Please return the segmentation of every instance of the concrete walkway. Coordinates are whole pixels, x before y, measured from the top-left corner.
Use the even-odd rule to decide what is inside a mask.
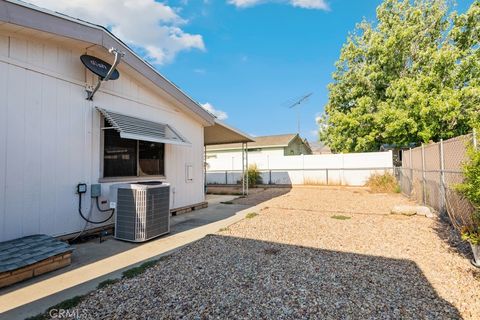
[[[97,240],[77,245],[71,266],[0,290],[0,319],[21,319],[44,312],[47,308],[72,297],[85,294],[95,289],[99,283],[107,279],[120,278],[123,271],[172,252],[183,246],[200,239],[206,235],[217,231],[242,219],[249,212],[257,210],[257,208],[244,205],[223,204],[219,203],[231,200],[236,197],[228,196],[209,196],[209,207],[181,215],[172,217],[170,234],[142,244],[136,244],[116,240],[111,237],[101,243]]]

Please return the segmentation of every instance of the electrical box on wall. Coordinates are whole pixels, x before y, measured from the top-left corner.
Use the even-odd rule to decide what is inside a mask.
[[[91,187],[91,197],[93,198],[100,197],[101,195],[101,185],[99,184],[92,184]]]
[[[87,192],[87,185],[84,183],[79,183],[77,186],[77,192],[78,194],[82,194]]]

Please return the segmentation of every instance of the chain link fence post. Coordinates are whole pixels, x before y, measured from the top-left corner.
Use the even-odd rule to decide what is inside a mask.
[[[425,147],[423,142],[421,145],[421,154],[422,172],[422,199],[423,205],[426,205],[427,200],[426,197],[426,181],[425,162]]]
[[[444,150],[444,146],[443,139],[440,139],[439,145],[440,167],[440,193],[439,202],[440,213],[443,214],[445,213],[445,199],[446,195],[445,178],[445,163]]]

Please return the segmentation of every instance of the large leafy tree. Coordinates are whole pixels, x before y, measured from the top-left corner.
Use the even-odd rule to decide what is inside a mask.
[[[472,118],[478,117],[480,110],[480,63],[479,56],[480,0],[475,0],[468,11],[461,15],[451,12],[446,0],[385,0],[377,9],[377,23],[373,24],[366,21],[360,22],[343,47],[333,75],[333,81],[329,86],[329,100],[325,108],[325,113],[320,122],[320,136],[335,152],[369,151],[376,150],[384,143],[400,145],[448,138],[471,131]]]

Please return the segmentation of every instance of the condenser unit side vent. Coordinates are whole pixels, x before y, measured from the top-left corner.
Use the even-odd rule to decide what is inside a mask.
[[[169,189],[169,184],[162,183],[157,185],[130,184],[118,186],[116,204],[117,202],[115,237],[122,240],[137,242],[147,241],[148,240],[170,232]]]

